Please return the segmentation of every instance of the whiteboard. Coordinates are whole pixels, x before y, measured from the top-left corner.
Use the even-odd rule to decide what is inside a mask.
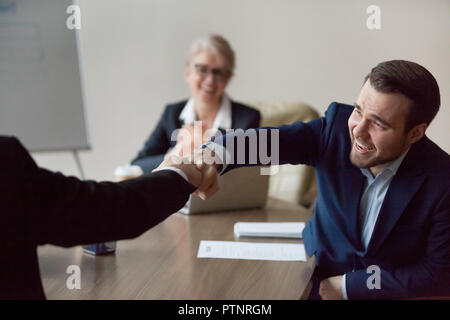
[[[81,70],[80,34],[77,29],[69,30],[66,26],[66,21],[69,16],[66,12],[68,6],[73,2],[69,0],[0,0],[0,135],[15,135],[31,151],[44,151],[86,149],[90,147],[87,130],[84,91]]]

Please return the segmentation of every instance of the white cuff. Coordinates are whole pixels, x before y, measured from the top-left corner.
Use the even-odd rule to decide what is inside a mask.
[[[342,292],[344,300],[348,300],[348,298],[346,288],[346,274],[344,274],[342,278]]]

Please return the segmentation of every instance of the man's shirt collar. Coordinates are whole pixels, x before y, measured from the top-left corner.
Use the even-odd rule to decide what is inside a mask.
[[[385,175],[385,172],[390,172],[389,176],[394,176],[397,172],[401,164],[409,150],[409,147],[408,150],[401,155],[396,159],[389,163],[389,165],[382,170],[377,176],[377,177],[381,175]],[[370,182],[376,179],[377,178],[373,176],[369,168],[362,168],[360,169],[363,175],[367,177],[368,181]]]

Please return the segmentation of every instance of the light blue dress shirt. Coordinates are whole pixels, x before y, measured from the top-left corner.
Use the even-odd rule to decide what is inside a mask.
[[[406,152],[393,161],[375,177],[374,177],[369,169],[365,168],[360,169],[362,173],[366,178],[366,182],[360,203],[360,218],[362,234],[361,235],[361,239],[364,251],[366,252],[384,199],[390,184],[408,151]],[[344,274],[342,281],[342,291],[344,299],[348,300],[346,289],[346,275]]]

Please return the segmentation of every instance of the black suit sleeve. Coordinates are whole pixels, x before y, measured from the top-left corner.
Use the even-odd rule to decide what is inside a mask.
[[[11,181],[16,185],[14,194],[18,194],[22,203],[18,203],[13,207],[21,207],[24,213],[23,218],[25,236],[29,242],[37,244],[44,244],[48,243],[63,246],[70,246],[130,238],[136,237],[166,218],[172,213],[180,209],[187,202],[190,193],[196,189],[174,171],[160,171],[135,179],[124,181],[119,183],[107,182],[82,181],[73,177],[67,177],[61,174],[38,168],[25,149],[17,142],[14,153],[15,158],[20,167],[14,168],[18,175]],[[14,206],[9,204],[10,209]]]
[[[156,127],[149,137],[145,143],[143,148],[139,152],[135,159],[133,159],[131,163],[134,165],[140,166],[145,173],[149,173],[158,166],[163,160],[166,153],[170,148],[170,136],[168,136],[167,131],[165,126],[167,125],[169,114],[167,107]]]

